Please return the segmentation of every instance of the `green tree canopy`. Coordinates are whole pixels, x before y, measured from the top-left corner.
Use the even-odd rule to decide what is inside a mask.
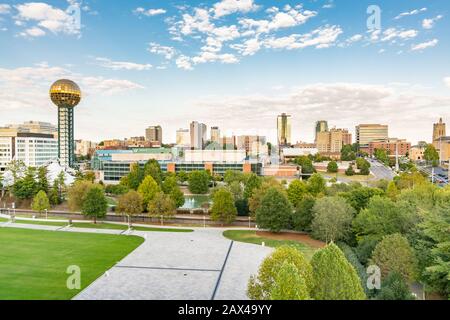
[[[163,174],[159,164],[157,160],[153,159],[151,159],[145,164],[144,169],[144,177],[149,176],[151,176],[159,186],[161,186],[163,178]]]
[[[414,277],[416,262],[413,250],[409,244],[408,240],[403,236],[399,234],[393,234],[384,237],[382,241],[375,247],[370,263],[376,265],[380,268],[383,279],[391,272],[398,272],[403,276],[405,280],[412,280]]]
[[[139,164],[135,163],[131,165],[131,169],[130,172],[127,177],[123,182],[128,184],[129,189],[137,190],[138,188],[142,182],[145,176],[144,171],[140,166]]]
[[[33,167],[28,167],[23,178],[16,180],[13,186],[13,192],[14,196],[21,200],[28,199],[32,199],[36,194],[38,185],[36,181],[36,169]]]
[[[386,196],[390,198],[392,201],[396,201],[398,196],[400,193],[400,192],[397,187],[394,181],[390,181],[386,190]]]
[[[290,184],[287,190],[287,195],[289,200],[294,207],[297,207],[300,202],[303,198],[308,192],[308,187],[306,183],[300,180],[295,180],[290,183]]]
[[[117,212],[122,213],[128,215],[134,215],[141,214],[143,211],[143,198],[141,194],[133,190],[131,190],[127,193],[122,195],[118,198],[118,201],[116,209]]]
[[[293,208],[286,196],[285,193],[281,192],[276,188],[272,186],[265,194],[261,201],[261,205],[259,207],[256,211],[256,220],[259,227],[264,229],[268,229],[273,232],[279,232],[283,229],[288,228],[293,212]]]
[[[274,278],[274,284],[271,290],[270,295],[270,300],[310,300],[308,289],[305,281],[302,277],[298,271],[297,267],[292,263],[284,262]]]
[[[257,275],[250,278],[248,285],[248,295],[251,300],[266,300],[270,299],[272,293],[275,285],[275,280],[278,275],[278,272],[285,263],[294,265],[298,274],[304,281],[307,288],[307,292],[310,293],[313,287],[313,278],[311,265],[298,249],[288,246],[279,247],[270,255],[264,260],[260,267]]]
[[[47,193],[49,192],[49,184],[47,176],[48,175],[48,171],[46,167],[42,166],[38,168],[37,179],[37,185],[36,187],[39,192],[41,190]]]
[[[355,175],[355,171],[354,170],[353,165],[350,164],[348,168],[345,172],[345,173],[347,176],[351,176]]]
[[[205,194],[207,193],[209,189],[210,175],[205,171],[192,171],[189,175],[189,180],[188,178],[190,192],[194,194]]]
[[[356,211],[343,199],[338,197],[325,197],[317,200],[312,210],[314,217],[311,226],[313,236],[326,242],[344,239],[351,233],[351,223]]]
[[[389,273],[386,278],[382,281],[381,286],[381,291],[377,294],[376,299],[381,300],[415,300],[415,298],[412,294],[407,283],[400,273],[394,271]]]
[[[148,208],[147,207],[150,201],[154,198],[157,193],[161,191],[160,187],[150,174],[148,177],[147,175],[139,186],[137,191],[142,195],[144,208]]]
[[[97,219],[102,218],[106,215],[107,211],[107,206],[108,206],[103,187],[99,185],[93,185],[88,191],[85,196],[83,200],[82,213],[86,216],[94,218],[94,223],[96,223]]]
[[[338,171],[338,165],[336,161],[330,161],[327,166],[327,172],[330,173],[337,173]]]
[[[348,262],[343,253],[335,244],[331,243],[326,247],[315,252],[311,260],[311,264],[313,269],[313,281],[314,285],[311,294],[312,298],[318,300],[364,300],[366,297],[359,278],[353,266]]]
[[[424,155],[424,159],[429,162],[434,162],[439,161],[440,157],[438,152],[435,147],[431,144],[427,144],[425,148]]]
[[[83,205],[84,199],[88,191],[93,187],[93,183],[89,181],[85,180],[77,180],[79,181],[75,181],[73,185],[69,188],[67,193],[68,199],[68,205],[70,210],[73,211],[81,211]]]
[[[40,213],[44,212],[45,210],[49,210],[50,208],[50,203],[46,193],[42,190],[40,190],[33,199],[32,205],[31,206],[32,210],[37,211]]]
[[[363,209],[366,208],[370,200],[375,196],[381,196],[384,194],[382,190],[377,188],[363,187],[357,187],[347,192],[340,194],[358,213]]]
[[[224,223],[230,223],[234,221],[237,215],[237,211],[234,198],[232,194],[228,189],[224,188],[220,188],[214,192],[213,201],[213,205],[211,211],[211,216],[212,220],[216,221],[220,221]]]
[[[257,174],[252,173],[247,180],[246,184],[245,182],[244,193],[244,198],[248,200],[248,199],[252,197],[253,193],[254,190],[260,187],[262,183],[261,178],[256,175]]]
[[[251,198],[249,198],[249,209],[252,216],[256,216],[256,211],[259,207],[264,196],[269,189],[273,187],[277,188],[280,192],[286,192],[285,188],[275,179],[264,179],[261,184],[261,186],[253,190]]]
[[[319,174],[315,172],[308,180],[307,184],[308,190],[311,194],[316,196],[320,194],[325,194],[326,188],[326,182],[324,178]]]
[[[353,150],[352,145],[344,145],[341,151],[341,160],[344,161],[354,161],[356,158],[356,153],[354,149]]]
[[[171,197],[167,195],[162,192],[157,192],[154,196],[149,202],[147,208],[149,215],[154,216],[166,216],[170,217],[176,214],[176,206],[175,202],[171,198]]]
[[[294,214],[292,218],[292,223],[295,230],[300,231],[307,231],[307,232],[311,231],[311,224],[314,217],[313,208],[315,204],[316,200],[312,195],[308,194],[303,197],[303,198],[298,204],[295,210]]]
[[[176,176],[169,176],[165,178],[165,179],[162,186],[163,192],[169,195],[173,201],[174,201],[177,208],[181,207],[184,205],[185,201],[184,195],[178,185]]]

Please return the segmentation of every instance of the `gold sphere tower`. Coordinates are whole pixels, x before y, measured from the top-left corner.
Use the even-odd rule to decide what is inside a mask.
[[[58,108],[58,155],[60,160],[60,164],[65,167],[73,167],[75,160],[74,123],[74,118],[73,111],[74,107],[78,105],[81,99],[81,91],[78,85],[73,81],[65,79],[62,79],[55,82],[50,89],[50,97],[52,101]]]

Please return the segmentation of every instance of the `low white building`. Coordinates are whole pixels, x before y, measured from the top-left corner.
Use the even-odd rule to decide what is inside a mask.
[[[184,154],[184,160],[187,162],[201,162],[206,163],[210,162],[213,163],[217,162],[230,163],[238,163],[243,162],[246,158],[246,150],[186,150]]]
[[[282,151],[282,158],[284,162],[287,162],[296,158],[302,156],[314,155],[318,153],[318,149],[316,148],[283,148]]]
[[[53,135],[47,134],[30,133],[16,132],[15,134],[5,135],[6,134],[0,135],[0,171],[5,171],[9,163],[14,160],[23,161],[26,166],[38,167],[46,164],[58,158],[58,142]]]

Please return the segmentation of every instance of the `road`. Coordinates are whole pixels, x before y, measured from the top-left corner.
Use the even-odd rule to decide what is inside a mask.
[[[396,176],[395,172],[378,161],[373,159],[367,158],[371,165],[370,169],[372,173],[376,178],[376,180],[380,180],[382,179],[390,181]]]
[[[440,185],[440,186],[444,186],[448,184],[449,182],[448,175],[448,171],[440,167],[435,167],[434,170],[434,174],[433,178],[434,182]],[[430,177],[430,181],[433,174],[432,173],[432,167],[430,166],[418,166],[418,170],[426,174]]]

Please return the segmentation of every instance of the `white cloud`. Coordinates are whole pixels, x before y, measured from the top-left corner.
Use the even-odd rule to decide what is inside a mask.
[[[318,49],[327,48],[334,45],[336,40],[343,31],[339,26],[325,26],[320,28],[316,29],[309,33],[300,35],[296,34],[293,34],[289,36],[278,38],[270,38],[265,41],[265,46],[269,48],[278,49],[284,48],[290,50],[295,49],[299,49],[309,47],[314,47]]]
[[[192,64],[189,57],[188,57],[184,55],[180,55],[176,60],[176,64],[178,68],[186,70],[193,70]]]
[[[164,56],[165,59],[169,60],[173,58],[175,56],[176,52],[175,48],[167,46],[160,45],[160,44],[152,42],[153,43],[150,43],[148,48],[147,50],[152,53]]]
[[[446,85],[446,86],[450,88],[450,77],[445,77],[443,80]]]
[[[405,30],[398,30],[395,28],[389,28],[383,32],[383,36],[380,40],[384,42],[387,41],[391,41],[395,42],[397,40],[405,40],[414,38],[418,35],[418,31],[413,29]]]
[[[154,16],[163,14],[167,13],[165,9],[158,8],[160,9],[145,9],[141,7],[137,7],[133,12],[136,14],[141,14],[147,16]]]
[[[414,10],[401,13],[397,16],[394,18],[397,20],[403,17],[408,16],[416,15],[423,12],[427,11],[427,8],[422,8],[420,9],[414,9]]]
[[[422,27],[425,29],[432,29],[436,21],[437,21],[443,18],[443,16],[441,15],[439,15],[433,18],[428,19],[424,19],[422,22]]]
[[[215,17],[218,18],[231,14],[239,12],[245,13],[251,11],[256,10],[258,7],[253,0],[222,0],[214,5],[213,12]]]
[[[16,24],[20,26],[28,22],[34,22],[38,24],[34,27],[38,27],[41,29],[46,29],[56,34],[59,33],[63,33],[72,35],[76,35],[80,33],[80,25],[76,14],[72,14],[68,11],[61,10],[45,3],[35,2],[21,4],[16,6],[18,13],[16,17]],[[26,31],[25,34],[30,33]],[[31,33],[30,36],[34,36]]]
[[[418,44],[412,46],[411,49],[413,51],[423,50],[429,48],[434,47],[438,44],[439,40],[437,39],[432,39],[434,40],[430,40],[430,41]]]
[[[6,14],[10,13],[11,6],[8,4],[0,4],[0,14]]]
[[[233,64],[239,62],[239,61],[235,55],[231,54],[218,54],[214,52],[211,52],[205,51],[200,53],[200,55],[196,56],[191,59],[194,64],[199,64],[211,62],[219,62],[227,64]]]
[[[32,28],[27,29],[20,33],[20,36],[27,37],[40,37],[45,35],[46,33],[45,31],[40,28],[36,27],[32,27]]]
[[[85,97],[92,95],[109,95],[143,88],[141,85],[125,79],[109,79],[101,77],[80,75],[64,68],[58,67],[52,67],[44,62],[32,67],[23,67],[11,69],[0,68],[0,105],[6,109],[23,109],[25,113],[28,110],[34,110],[37,108],[46,108],[51,105],[48,95],[48,90],[51,84],[58,79],[65,78],[73,79],[80,85]]]
[[[114,70],[129,70],[142,71],[149,70],[153,67],[152,66],[151,64],[140,64],[131,62],[117,61],[113,61],[107,58],[99,57],[98,57],[94,59],[98,64],[99,65],[105,68],[106,68]]]
[[[261,49],[262,45],[258,38],[254,38],[245,41],[241,44],[236,44],[229,46],[232,48],[236,50],[241,54],[244,56],[251,56],[253,55]]]

